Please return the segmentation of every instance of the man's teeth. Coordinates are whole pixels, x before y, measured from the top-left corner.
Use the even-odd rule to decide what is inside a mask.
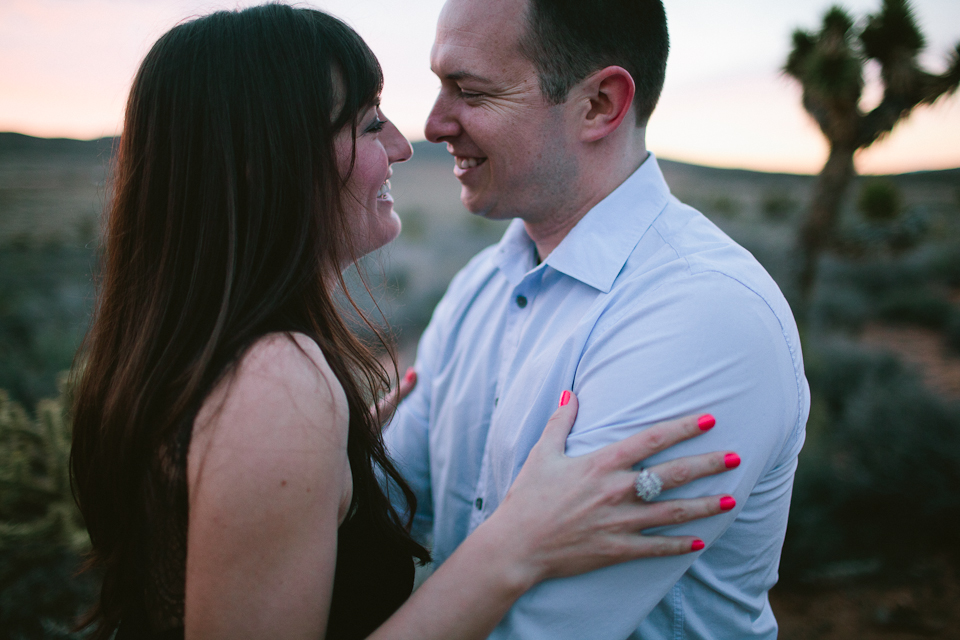
[[[468,158],[464,157],[456,157],[455,160],[457,166],[462,169],[467,169],[475,167],[484,162],[487,158],[476,158],[472,157]]]
[[[390,183],[387,179],[381,186],[378,192],[377,197],[383,197],[390,192]]]

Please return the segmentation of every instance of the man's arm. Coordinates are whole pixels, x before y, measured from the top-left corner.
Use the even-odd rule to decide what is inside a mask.
[[[417,507],[412,527],[413,536],[422,543],[428,541],[432,534],[433,520],[433,508],[429,445],[429,420],[434,378],[441,350],[439,337],[441,320],[445,315],[444,306],[442,301],[434,314],[433,319],[423,334],[418,346],[416,363],[417,383],[413,390],[399,405],[391,420],[385,428],[383,436],[388,453],[417,498]],[[406,509],[402,494],[394,487],[389,496],[400,513],[404,513]]]
[[[665,493],[662,499],[730,493],[738,503],[731,513],[662,530],[667,534],[697,535],[708,544],[698,564],[724,568],[727,607],[735,608],[772,584],[785,526],[798,438],[805,420],[805,383],[796,371],[790,340],[792,325],[785,329],[765,301],[739,283],[717,273],[705,273],[661,287],[599,324],[579,363],[573,388],[582,401],[577,422],[567,444],[567,455],[582,455],[663,419],[701,411],[715,414],[718,425],[707,435],[671,448],[648,463],[715,450],[737,451],[743,459],[739,469]],[[611,567],[585,575],[541,584],[518,601],[491,638],[607,638],[621,640],[631,634],[697,559],[697,553],[681,557],[648,559]],[[716,543],[733,526],[747,560],[730,552],[730,545]],[[767,475],[781,479],[753,495],[755,488]],[[779,465],[786,465],[787,473],[770,472]],[[756,569],[755,560],[775,566]]]

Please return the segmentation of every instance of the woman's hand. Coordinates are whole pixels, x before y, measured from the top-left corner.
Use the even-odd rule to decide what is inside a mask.
[[[564,454],[565,442],[576,417],[578,403],[575,395],[564,393],[567,402],[553,414],[504,500],[484,526],[505,528],[499,534],[510,542],[526,575],[517,577],[526,582],[573,575],[636,558],[681,554],[703,549],[703,542],[691,536],[641,536],[642,530],[707,517],[732,509],[736,502],[729,495],[646,503],[637,497],[635,483],[638,473],[630,467],[678,442],[700,435],[714,425],[712,416],[690,416],[654,425],[631,437],[582,457],[568,457]],[[739,465],[739,457],[727,451],[680,458],[649,468],[663,480],[663,489],[675,488],[698,478],[722,472]]]
[[[403,378],[399,381],[398,385],[385,395],[371,410],[375,421],[379,420],[381,430],[387,425],[395,412],[398,405],[414,388],[417,382],[417,376],[415,371],[412,367],[408,368]]]

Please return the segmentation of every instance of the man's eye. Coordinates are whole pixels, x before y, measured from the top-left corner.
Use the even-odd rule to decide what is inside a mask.
[[[459,92],[460,93],[460,97],[466,100],[479,99],[483,94],[474,92],[466,91],[461,89]]]

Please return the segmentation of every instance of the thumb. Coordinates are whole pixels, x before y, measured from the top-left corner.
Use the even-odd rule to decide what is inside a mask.
[[[578,410],[578,398],[570,391],[564,391],[560,398],[560,404],[546,424],[539,441],[544,446],[553,451],[564,452],[566,440],[575,422]]]

